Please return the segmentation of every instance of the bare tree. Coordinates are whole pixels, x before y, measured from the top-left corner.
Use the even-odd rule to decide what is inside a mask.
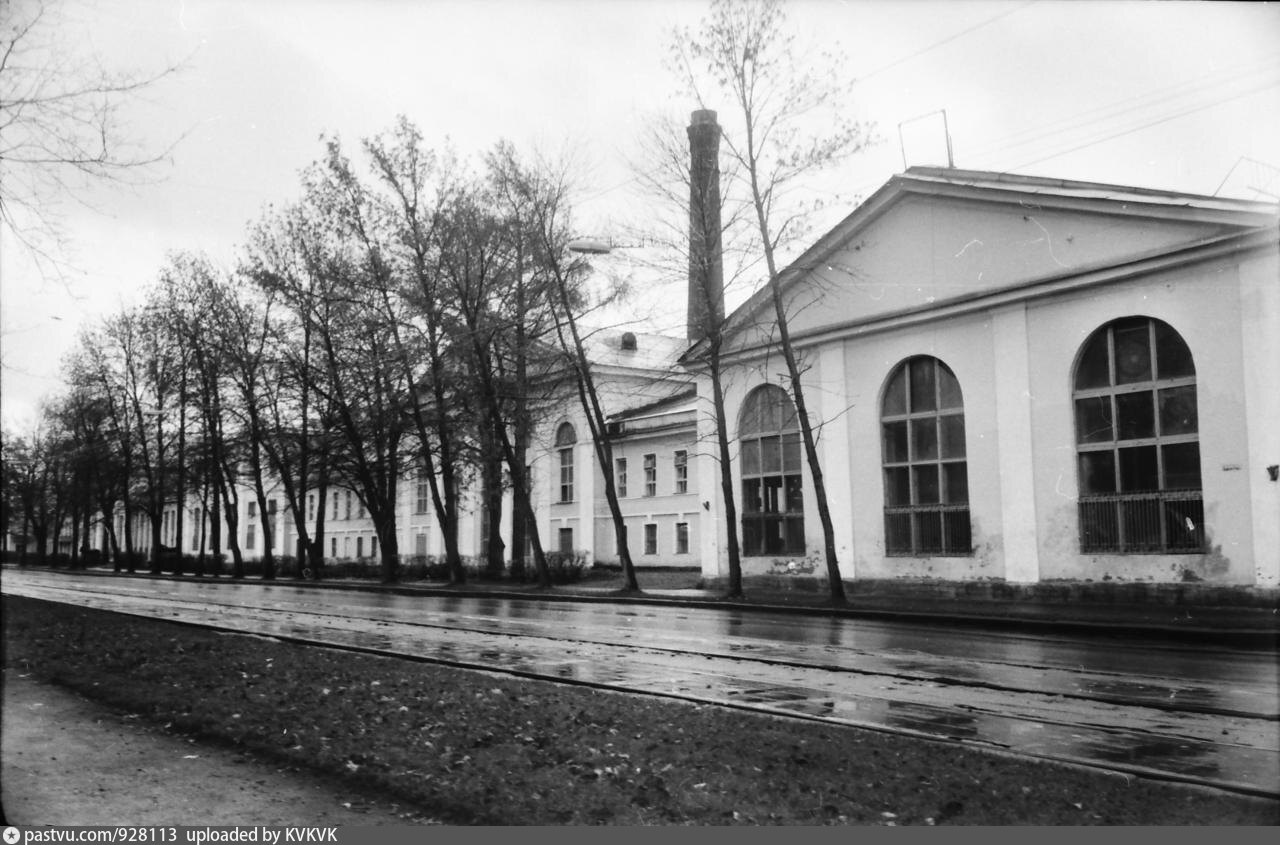
[[[804,181],[866,147],[869,128],[850,119],[841,105],[848,86],[842,82],[839,58],[824,53],[818,62],[799,56],[785,27],[785,17],[780,0],[716,1],[696,32],[687,30],[674,32],[672,49],[676,67],[704,110],[708,108],[707,93],[728,99],[741,122],[738,133],[726,129],[723,136],[726,149],[738,167],[738,185],[753,208],[760,249],[764,257],[779,346],[783,356],[796,409],[822,527],[828,579],[833,603],[845,602],[822,466],[802,384],[803,364],[791,340],[778,263],[781,248],[802,233],[807,207],[788,200]],[[822,135],[808,134],[820,126]]]
[[[547,293],[557,335],[587,420],[598,464],[603,475],[605,496],[614,527],[615,539],[624,578],[624,592],[640,592],[627,540],[625,521],[620,507],[615,480],[612,441],[579,320],[586,301],[582,285],[587,266],[578,258],[570,255],[569,244],[571,240],[569,186],[566,166],[540,161],[533,166],[525,166],[513,159],[509,164],[507,177],[528,201],[529,223],[536,239],[533,261],[547,280]]]
[[[131,182],[150,173],[151,167],[168,158],[180,138],[158,149],[144,145],[131,136],[125,120],[126,108],[147,91],[181,70],[185,62],[168,63],[152,71],[107,68],[99,57],[85,54],[83,44],[72,35],[78,28],[64,3],[42,0],[0,0],[0,169],[4,174],[4,188],[0,195],[0,220],[46,271],[60,265],[65,236],[57,209],[67,199],[83,200],[85,186],[97,182]]]

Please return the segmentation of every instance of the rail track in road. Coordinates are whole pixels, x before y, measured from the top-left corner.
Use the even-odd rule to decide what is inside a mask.
[[[620,691],[664,696],[867,729],[1280,799],[1280,710],[1275,653],[1053,635],[1049,637],[844,619],[820,619],[675,607],[403,596],[279,585],[124,578],[72,578],[55,574],[6,571],[0,585],[6,593],[311,644]]]

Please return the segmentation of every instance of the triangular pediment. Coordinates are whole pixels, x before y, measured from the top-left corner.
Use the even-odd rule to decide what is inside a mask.
[[[794,262],[782,275],[783,298],[792,336],[805,336],[835,326],[928,309],[989,294],[1122,265],[1275,224],[1275,205],[1005,175],[922,169],[895,178]],[[767,290],[761,290],[736,312],[729,322],[730,348],[744,348],[771,341],[776,320]]]

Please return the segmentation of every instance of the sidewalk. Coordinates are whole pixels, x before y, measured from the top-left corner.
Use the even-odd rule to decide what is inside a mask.
[[[1048,583],[1032,585],[1008,585],[1001,582],[964,583],[900,581],[846,582],[847,604],[843,607],[832,607],[824,582],[811,579],[768,577],[746,578],[743,599],[725,600],[723,587],[708,589],[696,570],[637,571],[641,594],[623,593],[621,576],[617,572],[594,570],[583,581],[544,590],[530,584],[473,580],[458,587],[435,581],[408,581],[388,586],[375,580],[338,579],[316,582],[281,578],[278,583],[307,588],[390,592],[402,595],[478,597],[643,604],[654,603],[760,612],[793,613],[942,624],[1155,637],[1258,648],[1280,647],[1280,590],[1186,584]],[[175,578],[140,573],[130,576],[103,568],[76,571],[54,570],[72,577]]]
[[[56,686],[36,682],[6,668],[3,681],[3,738],[0,753],[0,786],[5,824],[30,826],[61,825],[363,825],[420,824],[427,820],[387,802],[375,802],[316,774],[284,769],[206,742],[198,744],[166,732],[142,719],[99,705]]]

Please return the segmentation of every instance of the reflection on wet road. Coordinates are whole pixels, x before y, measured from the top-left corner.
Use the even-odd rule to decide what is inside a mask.
[[[450,597],[412,597],[278,585],[113,578],[81,578],[6,570],[3,592],[250,632],[578,683],[665,695],[937,739],[1280,797],[1280,681],[1275,653],[1098,636],[1035,635],[905,623],[646,605]]]

